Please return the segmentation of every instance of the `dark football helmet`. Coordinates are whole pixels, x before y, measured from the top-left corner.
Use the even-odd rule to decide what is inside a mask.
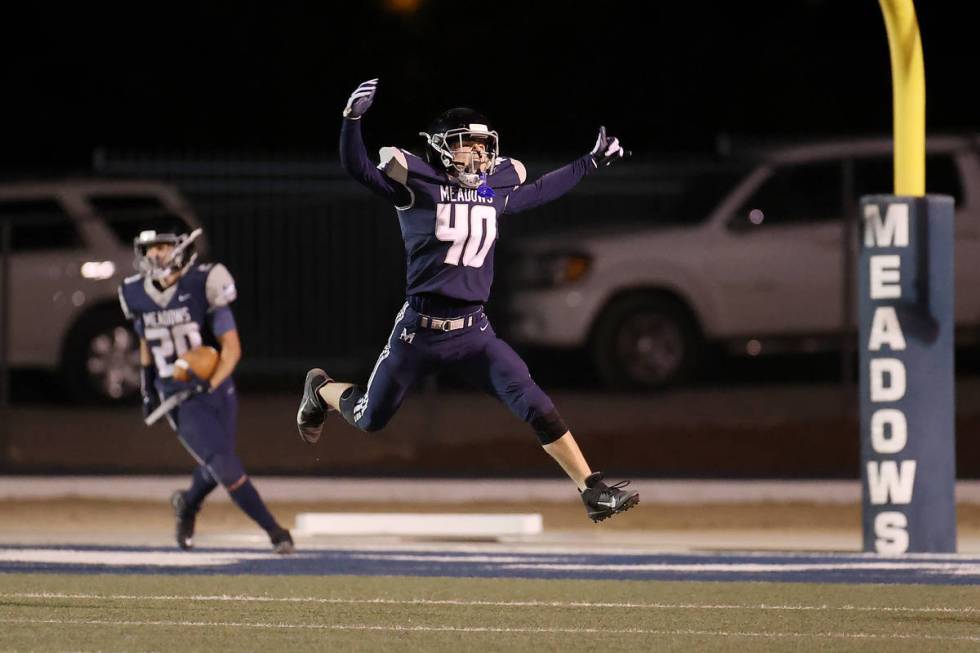
[[[186,226],[179,219],[166,217],[157,220],[139,233],[134,240],[135,267],[142,275],[154,280],[162,280],[176,272],[183,273],[194,263],[198,255],[193,242],[204,232],[199,228],[187,233]],[[148,255],[149,247],[160,244],[171,244],[173,249],[166,258],[162,260]]]
[[[497,132],[492,130],[486,117],[473,109],[462,107],[446,110],[430,124],[427,132],[420,132],[427,144],[425,151],[428,162],[438,169],[444,169],[463,186],[469,188],[476,188],[480,186],[483,176],[492,174],[496,163],[499,150],[499,140]]]

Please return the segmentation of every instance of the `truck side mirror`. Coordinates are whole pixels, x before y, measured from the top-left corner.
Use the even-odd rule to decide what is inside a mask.
[[[738,233],[745,233],[763,224],[765,220],[765,216],[762,210],[757,208],[753,208],[747,212],[741,211],[733,217],[729,223],[729,228]]]

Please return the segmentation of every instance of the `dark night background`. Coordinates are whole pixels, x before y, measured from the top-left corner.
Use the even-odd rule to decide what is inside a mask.
[[[380,76],[380,90],[367,127],[371,146],[384,141],[417,146],[416,134],[434,114],[451,105],[471,104],[488,114],[501,134],[504,152],[527,158],[576,155],[592,146],[595,127],[604,123],[640,156],[661,157],[677,152],[711,152],[721,132],[737,138],[803,138],[891,131],[890,73],[884,24],[878,4],[871,0],[797,0],[781,2],[668,2],[640,3],[464,3],[400,0],[336,3],[278,3],[249,1],[154,4],[42,6],[9,13],[3,22],[2,172],[6,177],[87,169],[93,146],[225,147],[280,151],[333,151],[342,108],[350,91],[363,79]],[[975,11],[966,3],[931,1],[917,3],[926,63],[927,121],[930,131],[977,130]]]
[[[335,163],[342,108],[358,82],[379,76],[378,96],[364,123],[369,151],[386,144],[420,150],[419,130],[448,106],[469,105],[484,111],[499,132],[503,153],[528,162],[532,177],[589,150],[602,123],[638,158],[588,182],[575,198],[537,209],[534,219],[508,224],[508,244],[526,236],[628,217],[634,227],[661,219],[653,172],[689,161],[713,158],[720,145],[892,133],[892,97],[888,42],[878,0],[784,0],[776,2],[453,2],[434,0],[373,0],[339,3],[204,0],[197,2],[7,6],[0,24],[0,180],[86,174],[163,180],[181,189],[203,225],[214,257],[232,269],[242,293],[234,308],[247,353],[239,370],[244,403],[241,440],[255,458],[253,470],[321,473],[305,450],[287,450],[267,434],[288,427],[290,442],[300,446],[293,429],[297,382],[314,362],[341,378],[366,381],[404,295],[404,243],[390,207],[351,181]],[[589,352],[527,353],[541,386],[563,393],[573,422],[621,469],[668,475],[850,477],[860,468],[854,361],[846,346],[843,353],[730,359],[710,350],[694,387],[657,397],[676,412],[650,410],[646,396],[595,393],[599,384]],[[170,471],[187,468],[186,455],[177,447],[159,452],[138,446],[136,413],[93,412],[89,423],[50,409],[49,380],[24,376],[13,392],[18,470]],[[491,461],[494,473],[553,473],[534,442],[490,402],[487,433],[515,433],[527,459],[511,460],[509,446],[489,438],[476,454],[459,430],[451,416],[474,410],[463,393],[444,406],[433,382],[420,390],[411,412],[362,459],[358,447],[336,447],[333,470],[448,473],[462,456]],[[980,133],[976,3],[922,0],[916,3],[925,57],[929,133]],[[972,478],[980,471],[980,446],[963,437],[957,463]],[[960,432],[977,432],[978,401],[957,402]],[[78,453],[83,432],[116,433],[88,458]],[[506,279],[500,274],[488,312],[504,326]],[[976,377],[980,356],[975,354],[956,370]],[[605,424],[606,401],[623,419]],[[113,292],[105,315],[120,322]],[[105,155],[93,171],[95,148]],[[0,427],[0,470],[5,455]]]

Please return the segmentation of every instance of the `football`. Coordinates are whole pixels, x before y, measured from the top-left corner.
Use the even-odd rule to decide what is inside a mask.
[[[194,375],[203,380],[210,380],[217,366],[219,359],[219,353],[215,348],[208,346],[200,346],[184,353],[175,361],[173,375],[174,379],[180,382],[186,382],[189,378],[188,371],[192,371]]]

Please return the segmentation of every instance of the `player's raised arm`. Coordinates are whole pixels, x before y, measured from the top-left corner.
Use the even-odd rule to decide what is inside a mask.
[[[355,179],[396,206],[403,206],[409,202],[411,197],[407,188],[385,175],[369,157],[363,139],[360,120],[370,107],[377,89],[377,78],[362,83],[351,95],[343,112],[343,120],[340,143],[340,157],[343,168]]]
[[[515,213],[528,210],[555,200],[572,190],[584,176],[597,169],[608,166],[624,157],[627,153],[621,146],[617,138],[607,136],[605,127],[601,127],[595,146],[588,154],[564,166],[542,176],[532,184],[520,186],[508,194],[505,201],[504,212]]]

